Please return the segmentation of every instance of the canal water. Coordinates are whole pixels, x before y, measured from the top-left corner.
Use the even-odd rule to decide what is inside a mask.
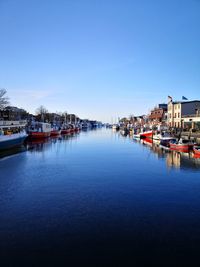
[[[151,266],[199,266],[200,262],[199,252],[200,248],[200,159],[195,159],[192,154],[183,154],[166,151],[148,143],[142,144],[128,137],[124,137],[110,129],[99,129],[61,138],[51,139],[44,142],[39,141],[27,144],[27,148],[22,151],[16,151],[12,154],[1,155],[0,164],[0,258],[1,266]]]

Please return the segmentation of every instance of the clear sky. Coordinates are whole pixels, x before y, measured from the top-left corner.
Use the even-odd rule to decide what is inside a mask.
[[[33,113],[37,107],[42,104],[50,111],[66,111],[77,114],[83,118],[99,119],[105,121],[132,114],[136,115],[145,114],[158,103],[167,102],[167,96],[171,94],[177,101],[183,95],[191,99],[200,99],[200,0],[44,0],[0,0],[0,87],[7,89],[11,104],[24,108]]]

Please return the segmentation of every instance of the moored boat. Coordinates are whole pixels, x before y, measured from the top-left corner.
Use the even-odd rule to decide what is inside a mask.
[[[63,129],[61,130],[61,134],[70,134],[71,133],[71,129],[69,128],[67,129]]]
[[[160,145],[167,147],[170,147],[170,142],[174,143],[175,141],[176,143],[176,138],[172,136],[171,135],[171,134],[167,132],[163,132],[160,137]]]
[[[180,139],[179,141],[171,141],[170,144],[170,149],[172,150],[176,150],[178,151],[187,153],[188,152],[192,149],[193,149],[194,145],[194,143],[189,140],[184,140]]]
[[[50,136],[59,136],[61,132],[61,130],[59,130],[53,129],[52,131],[51,129]]]
[[[200,146],[194,146],[193,149],[194,154],[198,156],[200,156]]]
[[[153,131],[151,130],[149,131],[145,131],[140,133],[140,137],[141,139],[148,138],[153,138]]]
[[[0,136],[0,150],[5,150],[20,146],[22,145],[27,137],[27,134],[25,132],[22,132],[18,133],[10,134],[6,135],[2,134]]]
[[[170,137],[161,137],[160,142],[160,144],[161,146],[170,147],[170,142],[176,142],[176,138]]]
[[[35,139],[35,138],[37,139],[50,137],[51,133],[51,124],[47,123],[40,122],[36,122],[32,125],[31,126],[28,131],[29,136],[31,139]]]
[[[27,135],[25,131],[26,122],[24,121],[1,121],[0,130],[0,151],[6,150],[17,147],[21,146],[24,142],[27,137]]]

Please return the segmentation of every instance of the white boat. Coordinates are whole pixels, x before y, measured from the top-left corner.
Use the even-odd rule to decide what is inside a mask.
[[[42,122],[34,122],[29,128],[28,133],[30,138],[45,138],[50,137],[51,131],[51,124]]]

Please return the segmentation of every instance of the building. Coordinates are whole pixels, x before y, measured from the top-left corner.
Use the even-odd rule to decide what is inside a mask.
[[[9,106],[5,107],[6,108],[0,110],[0,120],[12,121],[25,120],[27,119],[28,115],[28,114],[24,109],[15,107],[13,106]]]
[[[187,101],[178,101],[174,102],[171,98],[168,104],[168,112],[167,116],[168,120],[168,126],[174,128],[186,128],[187,124],[188,123],[189,123],[191,127],[189,128],[195,128],[195,122],[196,124],[200,123],[200,102],[199,100]]]
[[[167,121],[167,111],[168,105],[166,104],[159,104],[157,108],[156,106],[152,111],[151,109],[151,112],[148,118],[149,118],[149,122],[152,126],[161,125],[166,125]]]

